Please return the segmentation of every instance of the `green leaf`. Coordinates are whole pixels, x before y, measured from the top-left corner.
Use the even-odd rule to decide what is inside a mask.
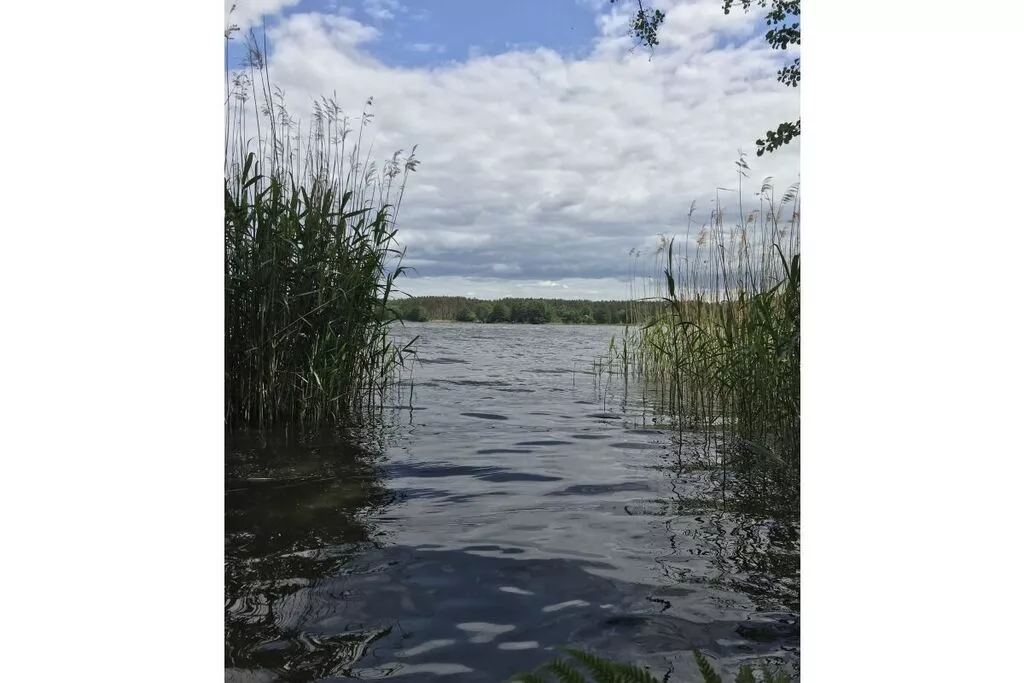
[[[547,664],[545,668],[555,673],[558,679],[559,683],[587,683],[586,678],[566,660],[556,660]]]
[[[745,665],[740,668],[734,683],[755,683],[755,679],[753,673],[753,671],[749,665]]]
[[[698,650],[694,650],[693,654],[704,683],[722,683],[722,679],[703,655]]]
[[[545,679],[533,673],[519,673],[507,679],[507,683],[517,682],[526,683],[549,683]]]

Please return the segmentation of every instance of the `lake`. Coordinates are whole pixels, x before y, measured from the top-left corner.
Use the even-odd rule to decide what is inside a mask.
[[[797,518],[747,507],[743,514],[722,510],[722,474],[707,463],[704,437],[667,428],[638,388],[594,371],[592,360],[605,353],[616,327],[408,323],[398,337],[418,336],[419,362],[401,382],[378,427],[297,442],[280,434],[228,435],[226,446],[226,681],[404,680],[495,683],[557,655],[553,648],[571,644],[647,666],[670,681],[698,680],[689,649],[701,648],[720,671],[732,672],[748,660],[780,662],[799,670],[799,526]]]

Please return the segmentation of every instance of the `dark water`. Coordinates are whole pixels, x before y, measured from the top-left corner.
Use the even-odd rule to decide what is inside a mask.
[[[673,681],[696,680],[689,649],[701,648],[721,670],[732,671],[748,660],[776,662],[799,669],[799,525],[755,509],[743,514],[724,511],[721,474],[701,466],[703,438],[663,430],[633,388],[594,374],[590,361],[605,351],[614,327],[412,324],[404,334],[420,334],[420,359],[411,385],[405,381],[381,429],[295,444],[280,437],[231,437],[228,442],[226,509],[226,679],[230,681],[307,681],[393,678],[406,681],[497,682],[554,656],[553,647],[575,644],[615,658],[637,661]]]

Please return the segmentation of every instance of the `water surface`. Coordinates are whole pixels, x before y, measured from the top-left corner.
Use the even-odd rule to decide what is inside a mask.
[[[402,384],[381,428],[326,436],[299,445],[278,435],[232,436],[228,440],[226,510],[226,680],[236,681],[402,680],[406,681],[497,682],[552,657],[554,647],[572,644],[643,664],[672,681],[691,680],[695,673],[689,649],[700,648],[727,672],[752,658],[799,666],[799,525],[755,509],[745,515],[723,511],[720,473],[701,466],[703,438],[667,430],[635,392],[594,371],[591,361],[606,350],[615,327],[408,324],[403,336],[419,335],[420,362]]]

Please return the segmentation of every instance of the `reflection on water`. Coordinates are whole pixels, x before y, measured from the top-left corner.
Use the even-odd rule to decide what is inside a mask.
[[[598,386],[587,362],[605,349],[613,328],[590,327],[417,324],[406,332],[421,335],[421,364],[386,417],[387,435],[348,432],[299,444],[280,435],[230,436],[227,443],[225,676],[231,681],[305,681],[399,678],[410,681],[494,682],[551,658],[557,645],[576,644],[611,656],[640,662],[681,682],[695,673],[688,649],[700,647],[729,672],[751,658],[779,660],[796,670],[799,656],[799,527],[794,508],[768,511],[748,498],[742,507],[723,491],[721,473],[705,467],[696,447],[702,438],[663,432],[644,402],[608,401],[615,387]]]
[[[316,680],[341,671],[358,659],[367,645],[383,635],[386,629],[317,634],[306,627],[326,611],[344,610],[344,595],[311,602],[309,588],[344,573],[347,566],[369,548],[376,547],[372,519],[394,496],[386,488],[372,454],[357,440],[331,438],[301,445],[292,444],[283,434],[232,437],[228,442],[226,466],[226,665],[231,673],[241,668],[279,672],[278,680]]]

